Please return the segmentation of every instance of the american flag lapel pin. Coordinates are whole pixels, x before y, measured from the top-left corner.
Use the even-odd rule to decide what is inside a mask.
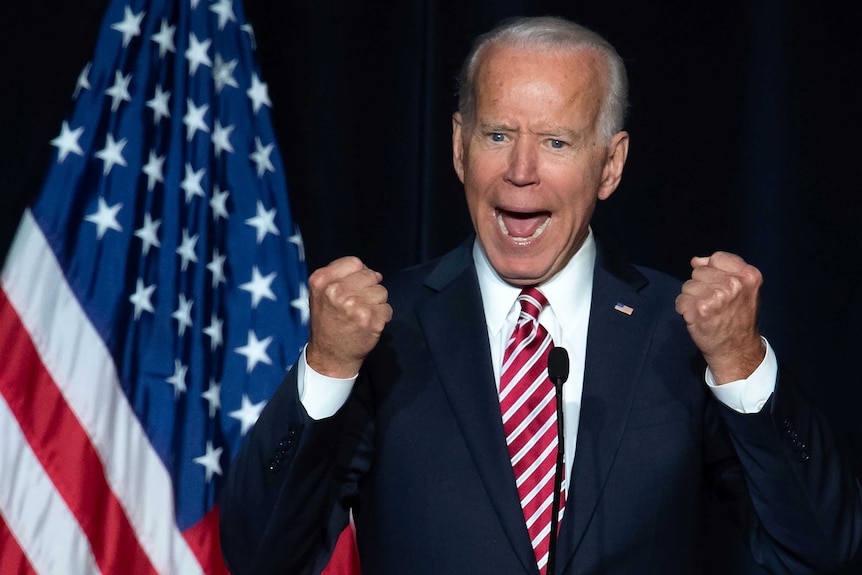
[[[629,306],[619,302],[614,307],[615,310],[630,316],[634,312],[633,308]]]

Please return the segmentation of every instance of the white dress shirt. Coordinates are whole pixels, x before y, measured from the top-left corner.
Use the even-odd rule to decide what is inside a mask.
[[[584,363],[596,251],[595,243],[591,230],[584,243],[563,270],[539,287],[550,304],[541,311],[539,320],[552,336],[555,346],[565,347],[569,356],[570,367],[569,376],[563,388],[566,478],[570,477],[571,463],[574,459],[583,387]],[[480,245],[476,241],[473,251],[488,332],[496,385],[499,390],[502,359],[506,344],[516,324],[520,310],[517,298],[522,290],[503,281],[491,266]],[[771,347],[765,339],[766,355],[762,363],[749,378],[717,386],[709,370],[705,374],[706,383],[718,400],[740,413],[758,413],[773,391],[777,375],[777,360]],[[356,378],[341,379],[324,376],[316,372],[307,365],[304,350],[298,364],[299,398],[312,419],[321,419],[333,415],[347,400]]]

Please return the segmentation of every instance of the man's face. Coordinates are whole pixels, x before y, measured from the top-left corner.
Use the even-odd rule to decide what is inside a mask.
[[[453,157],[455,168],[465,188],[467,202],[477,236],[494,269],[508,283],[523,287],[544,282],[563,268],[584,242],[596,201],[611,196],[619,181],[628,147],[628,135],[621,131],[609,143],[602,143],[596,129],[605,88],[604,63],[593,50],[565,51],[540,51],[493,46],[487,47],[477,70],[475,112],[469,122],[456,113],[453,119]]]

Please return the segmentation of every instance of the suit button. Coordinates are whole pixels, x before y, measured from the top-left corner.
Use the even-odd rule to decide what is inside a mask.
[[[801,454],[800,452],[800,460],[804,462],[807,462],[810,458],[809,454],[805,451],[804,450]]]

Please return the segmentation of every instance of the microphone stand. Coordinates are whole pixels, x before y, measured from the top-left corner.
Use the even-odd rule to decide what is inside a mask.
[[[568,376],[568,355],[565,349],[561,347],[554,347],[549,358],[549,374],[555,387],[558,443],[552,504],[552,514],[550,528],[549,551],[548,561],[546,567],[546,575],[555,575],[558,528],[558,523],[561,501],[562,480],[565,458],[565,446],[563,400],[562,387]]]

